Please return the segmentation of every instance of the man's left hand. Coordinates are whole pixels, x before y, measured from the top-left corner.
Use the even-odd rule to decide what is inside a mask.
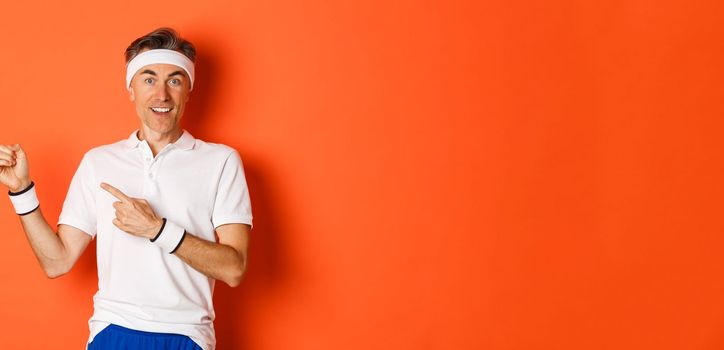
[[[112,204],[116,210],[116,217],[113,221],[114,225],[125,232],[137,236],[152,239],[157,235],[162,225],[162,218],[159,218],[152,209],[149,203],[144,199],[130,198],[116,188],[106,183],[101,183],[101,187],[119,200]]]

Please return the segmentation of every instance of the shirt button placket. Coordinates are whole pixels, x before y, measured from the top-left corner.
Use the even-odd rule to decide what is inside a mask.
[[[155,189],[155,185],[153,181],[153,166],[156,161],[153,156],[150,148],[146,143],[142,149],[143,165],[143,193],[146,198],[156,192]]]

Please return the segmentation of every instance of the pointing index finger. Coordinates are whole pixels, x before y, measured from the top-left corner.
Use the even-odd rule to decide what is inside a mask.
[[[101,183],[101,188],[102,188],[121,201],[125,203],[126,203],[130,202],[130,198],[123,193],[119,190],[111,185],[106,183]]]

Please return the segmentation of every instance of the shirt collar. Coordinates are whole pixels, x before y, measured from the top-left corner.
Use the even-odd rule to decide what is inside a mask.
[[[176,142],[175,141],[172,145],[177,148],[183,150],[191,150],[195,143],[195,139],[188,131],[184,130],[181,136]],[[125,147],[128,149],[132,149],[137,147],[141,141],[137,136],[138,130],[133,131],[127,140],[125,140]]]

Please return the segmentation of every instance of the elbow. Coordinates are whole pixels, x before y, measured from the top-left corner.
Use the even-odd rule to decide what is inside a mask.
[[[64,265],[56,264],[57,265],[46,266],[42,267],[46,275],[49,279],[55,279],[64,275],[69,272],[70,268]]]
[[[234,288],[240,285],[241,280],[239,279],[231,279],[226,281],[227,285],[228,285],[233,288]]]
[[[234,288],[240,285],[244,275],[245,269],[245,265],[233,269],[233,270],[227,278],[225,282],[231,287]]]
[[[59,269],[55,268],[57,269],[45,269],[44,271],[46,275],[49,279],[55,279],[64,275],[69,271],[63,269]]]

